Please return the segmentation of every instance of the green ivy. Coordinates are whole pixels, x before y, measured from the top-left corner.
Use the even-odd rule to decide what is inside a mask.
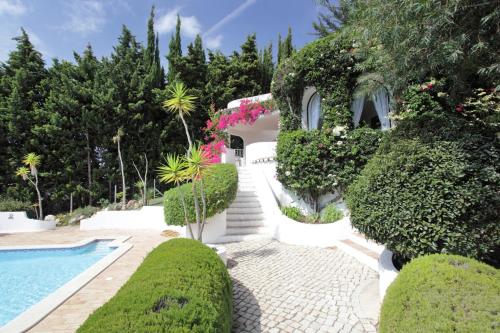
[[[355,81],[358,75],[355,69],[355,55],[351,40],[338,34],[332,35],[315,41],[309,44],[281,64],[275,74],[272,85],[272,94],[281,112],[280,116],[281,130],[293,130],[301,128],[301,108],[303,92],[306,87],[315,87],[322,99],[321,104],[323,119],[323,128],[331,129],[337,126],[352,126],[352,118],[350,107],[355,86]]]

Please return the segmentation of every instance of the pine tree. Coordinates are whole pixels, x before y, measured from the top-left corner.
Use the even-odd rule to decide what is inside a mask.
[[[287,36],[284,41],[283,44],[283,48],[282,52],[284,54],[282,55],[284,59],[289,58],[292,54],[294,50],[292,39],[292,32],[291,27],[289,27]]]
[[[147,74],[147,81],[148,88],[152,89],[157,88],[161,88],[163,84],[163,81],[160,61],[159,56],[159,44],[158,35],[155,35],[154,28],[155,6],[153,5],[151,9],[150,17],[148,21],[147,34],[147,43],[146,47],[144,51],[144,63],[145,71]]]
[[[177,17],[177,21],[175,33],[171,38],[169,45],[169,52],[167,56],[168,63],[168,67],[167,80],[169,84],[173,82],[178,79],[179,67],[182,56],[181,37],[180,33],[181,25],[181,21],[179,15]]]
[[[213,52],[209,50],[208,55],[209,60],[207,68],[207,83],[205,89],[205,94],[207,95],[209,103],[214,105],[216,109],[221,109],[226,107],[228,102],[235,98],[235,94],[236,88],[228,84],[230,69],[231,65],[229,59],[219,51]]]
[[[236,53],[235,52],[231,58],[230,77],[228,84],[235,88],[235,95],[240,97],[251,96],[259,94],[263,92],[261,85],[261,78],[259,62],[259,56],[256,43],[256,34],[248,35],[246,42],[241,47],[241,54]]]
[[[337,30],[348,20],[349,10],[352,5],[352,0],[342,0],[338,1],[326,0],[316,0],[325,10],[326,8],[326,13],[318,13],[318,22],[313,22],[313,27],[316,34],[320,37],[324,37]]]
[[[278,41],[277,46],[278,44],[277,57],[277,64],[279,65],[283,60],[283,50],[282,39],[281,34],[278,34]]]

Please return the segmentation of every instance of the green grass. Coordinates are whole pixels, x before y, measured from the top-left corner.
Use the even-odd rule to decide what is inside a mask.
[[[394,283],[389,287],[382,306],[379,333],[453,333],[469,333],[473,332],[492,333],[500,331],[500,271],[490,266],[472,259],[454,255],[435,254],[418,258],[404,266]]]
[[[160,245],[151,252],[137,270],[113,298],[93,313],[77,331],[79,333],[126,333],[130,332],[151,333],[161,332],[204,333],[230,333],[232,323],[232,290],[231,281],[226,268],[214,250],[197,241],[186,239],[173,239]]]

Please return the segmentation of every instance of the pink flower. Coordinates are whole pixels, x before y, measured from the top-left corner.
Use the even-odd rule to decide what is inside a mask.
[[[457,105],[455,109],[457,111],[455,112],[461,113],[465,110],[464,109],[463,103],[462,105],[461,103]]]

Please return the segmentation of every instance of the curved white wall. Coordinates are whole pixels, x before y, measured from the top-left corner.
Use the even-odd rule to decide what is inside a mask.
[[[259,159],[266,158],[274,158],[276,155],[276,149],[277,141],[271,142],[257,142],[249,144],[245,146],[246,160],[248,165]]]
[[[28,218],[26,212],[21,212],[0,212],[0,233],[12,233],[31,232],[35,232],[48,230],[55,229],[56,225],[56,221],[46,221],[31,219]]]
[[[387,289],[396,278],[399,272],[394,266],[392,262],[392,258],[393,254],[390,250],[384,249],[380,255],[379,260],[378,268],[379,276],[379,292],[380,300],[383,301]]]

